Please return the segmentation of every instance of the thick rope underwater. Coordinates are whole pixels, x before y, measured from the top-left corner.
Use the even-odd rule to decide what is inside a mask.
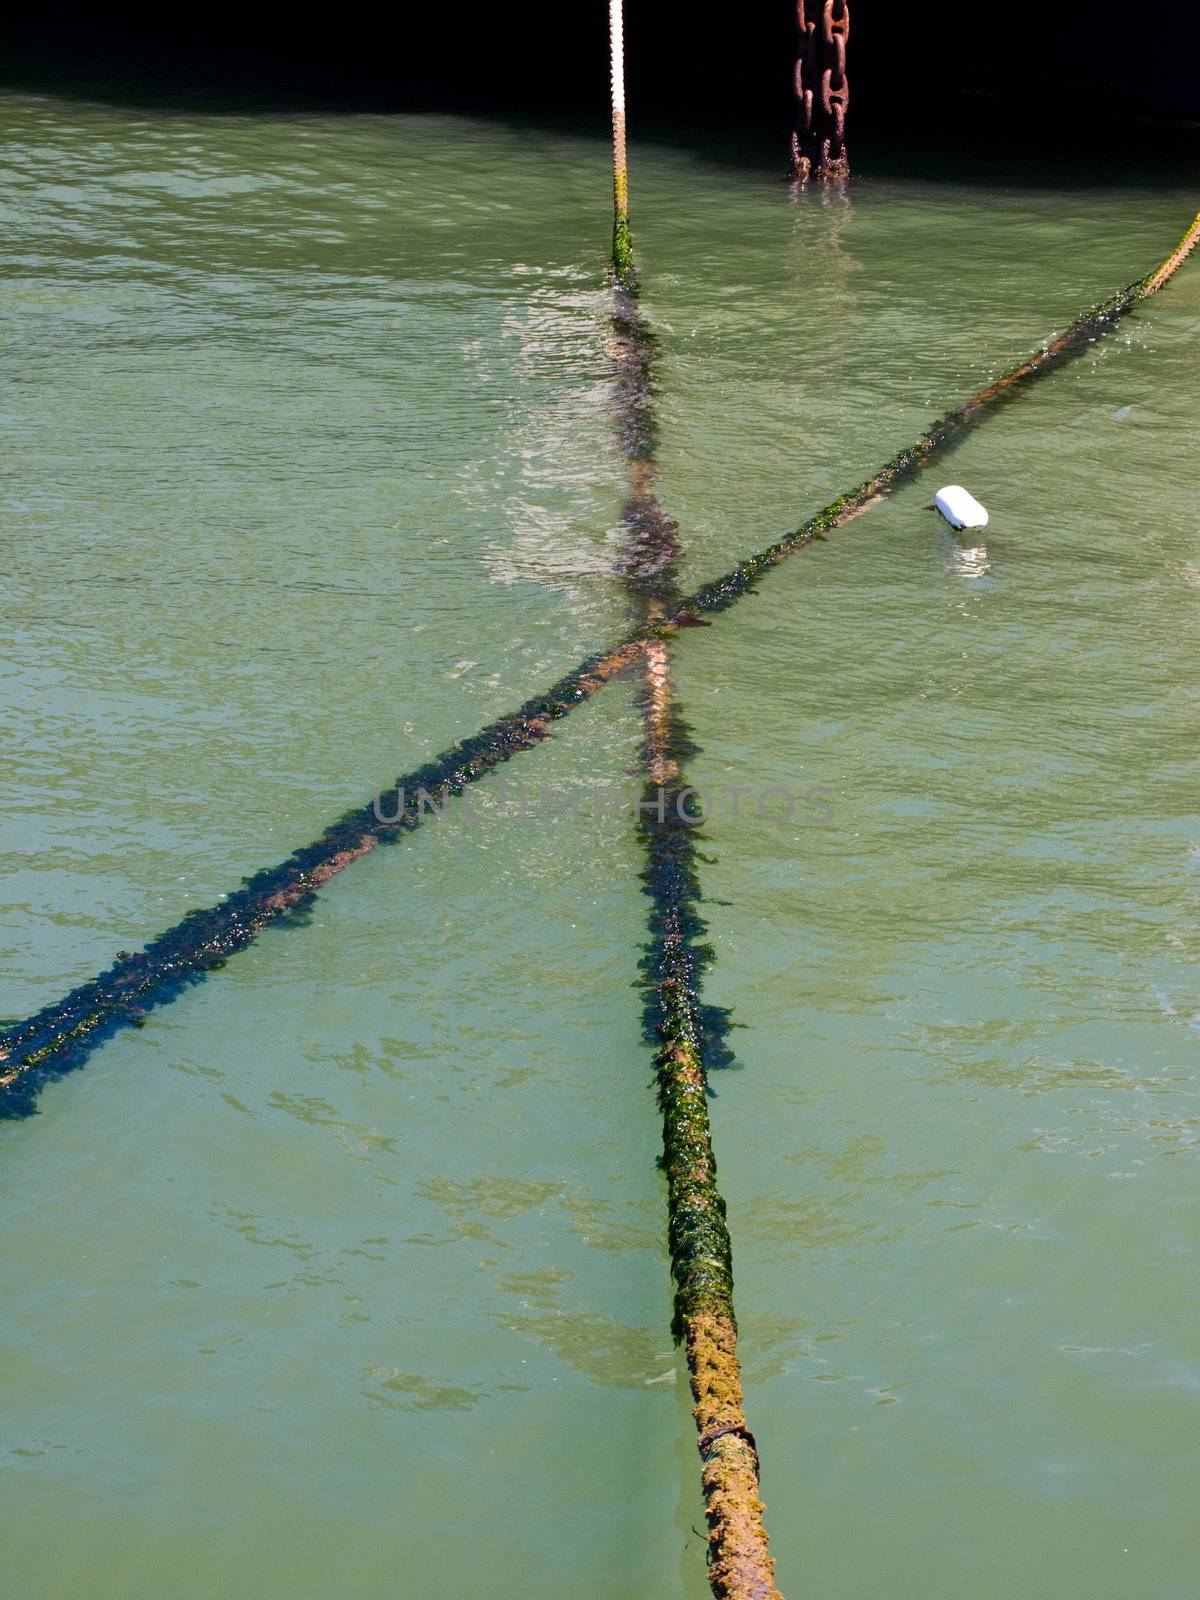
[[[675,689],[666,638],[652,636],[658,623],[679,611],[679,529],[657,500],[656,340],[642,309],[629,219],[624,97],[622,0],[610,0],[613,125],[614,213],[612,265],[615,392],[619,447],[627,465],[630,492],[621,518],[626,538],[616,567],[647,637],[642,654],[638,702],[643,734],[639,759],[644,783],[637,830],[644,852],[643,889],[650,902],[648,945],[639,964],[646,996],[642,1018],[654,1058],[663,1133],[662,1165],[667,1184],[667,1240],[675,1288],[673,1332],[684,1348],[690,1379],[708,1537],[707,1570],[715,1600],[780,1600],[764,1527],[757,1448],[745,1414],[733,1300],[732,1249],[711,1140],[707,1070],[729,1058],[724,1042],[729,1014],[701,1002],[703,976],[713,957],[700,907],[697,828],[684,812],[689,787],[684,765],[694,754]]]
[[[139,1025],[147,1009],[167,1002],[254,939],[262,928],[301,908],[328,879],[379,845],[419,826],[424,813],[410,804],[395,821],[381,821],[369,804],[344,815],[317,839],[279,864],[254,874],[217,906],[192,912],[139,953],[120,956],[111,968],[29,1018],[0,1031],[0,1116],[29,1114],[43,1082],[83,1063],[94,1048],[123,1026]],[[1200,240],[1199,214],[1175,250],[1151,273],[1084,314],[1030,358],[950,412],[867,481],[831,503],[791,533],[684,598],[649,633],[659,639],[728,608],[774,566],[852,518],[876,498],[893,491],[987,414],[1001,399],[1074,356],[1168,282]],[[554,723],[643,656],[646,635],[635,635],[587,658],[549,688],[396,783],[409,796],[423,787],[435,801],[457,793],[521,751],[540,743]]]
[[[746,1419],[736,1343],[730,1239],[717,1180],[708,1113],[707,1067],[722,1056],[727,1016],[701,1003],[702,976],[713,957],[699,907],[698,830],[683,814],[689,789],[684,764],[693,753],[674,688],[666,640],[650,637],[643,650],[639,702],[643,731],[641,763],[644,785],[637,830],[646,856],[641,878],[650,904],[650,941],[640,964],[646,995],[643,1021],[653,1049],[663,1130],[663,1167],[667,1182],[668,1242],[675,1293],[674,1333],[684,1346],[691,1384],[708,1533],[708,1576],[716,1600],[779,1600],[762,1517],[757,1449]],[[639,304],[631,241],[626,226],[623,252],[614,251],[614,336],[619,443],[629,471],[630,490],[623,517],[626,539],[617,568],[647,630],[678,602],[679,531],[656,499],[655,340]]]
[[[722,1055],[727,1015],[701,1003],[701,982],[713,958],[700,908],[697,826],[686,818],[686,760],[694,751],[672,690],[665,644],[656,640],[647,647],[644,695],[646,783],[638,828],[647,854],[642,878],[651,903],[650,942],[641,964],[647,995],[645,1014],[648,1035],[654,1045],[659,1104],[663,1121],[663,1167],[668,1189],[668,1245],[675,1290],[673,1331],[684,1346],[690,1377],[708,1532],[708,1577],[716,1600],[780,1600],[763,1520],[757,1447],[745,1414],[733,1297],[732,1247],[712,1143],[708,1091],[708,1066]]]

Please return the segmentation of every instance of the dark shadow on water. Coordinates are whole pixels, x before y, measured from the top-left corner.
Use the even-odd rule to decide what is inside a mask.
[[[493,10],[468,6],[450,22],[424,21],[420,32],[370,11],[368,31],[356,33],[354,12],[314,43],[294,15],[277,26],[264,17],[223,27],[219,12],[189,26],[160,20],[152,30],[110,15],[66,12],[60,27],[27,16],[12,26],[0,57],[0,83],[18,91],[103,104],[135,113],[256,116],[423,113],[485,119],[511,130],[608,141],[607,60],[600,5],[594,18],[533,6],[502,22]],[[973,36],[962,29],[932,46],[862,0],[857,0],[849,136],[853,169],[863,176],[1039,188],[1177,185],[1200,176],[1200,80],[1181,68],[1178,87],[1125,85],[1114,100],[1111,49],[1089,65],[1078,41],[1065,35],[1060,47],[1073,71],[1055,83],[1053,110],[1020,115],[1013,84],[989,79],[994,53],[975,51]],[[774,183],[785,178],[792,112],[790,7],[769,23],[736,21],[721,34],[648,14],[630,22],[630,116],[634,142],[658,143],[746,173],[751,182]],[[1200,18],[1173,21],[1180,51],[1200,50]],[[1169,29],[1158,44],[1169,68]],[[1094,29],[1097,7],[1086,8]]]

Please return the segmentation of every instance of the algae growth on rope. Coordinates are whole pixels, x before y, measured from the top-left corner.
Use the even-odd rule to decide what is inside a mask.
[[[631,273],[634,267],[629,212],[624,61],[624,35],[623,0],[609,0],[611,114],[612,126],[614,211],[612,249],[613,268],[619,278]]]
[[[385,827],[368,804],[338,820],[317,839],[281,863],[254,874],[217,906],[191,913],[137,954],[122,956],[102,974],[27,1019],[0,1030],[0,1116],[28,1115],[44,1082],[80,1065],[116,1029],[139,1024],[147,1010],[170,1000],[304,902],[329,878],[382,842],[421,823],[420,814]],[[1077,319],[1025,361],[950,412],[867,481],[833,501],[791,533],[680,600],[652,632],[659,638],[728,608],[782,560],[853,518],[877,497],[889,494],[990,414],[1000,402],[1083,351],[1171,280],[1200,240],[1200,214],[1172,252],[1157,268]],[[609,649],[590,655],[552,687],[398,781],[408,792],[424,786],[434,798],[457,793],[521,751],[542,742],[548,727],[641,657],[643,636],[633,633]]]
[[[650,944],[640,964],[647,993],[644,1014],[647,1037],[654,1046],[659,1105],[663,1120],[663,1167],[668,1189],[668,1245],[675,1286],[674,1334],[684,1343],[691,1384],[709,1536],[709,1579],[718,1600],[778,1600],[762,1517],[757,1446],[745,1415],[733,1298],[732,1248],[711,1139],[707,1074],[710,1067],[727,1063],[728,1012],[701,1002],[701,983],[713,955],[699,908],[697,826],[685,809],[689,791],[683,763],[695,751],[671,691],[664,643],[649,646],[643,691],[646,781],[639,826],[647,857],[642,882],[651,903]]]
[[[717,1600],[775,1600],[778,1595],[762,1517],[757,1449],[746,1420],[736,1345],[731,1248],[709,1135],[707,1067],[728,1062],[728,1013],[701,1002],[703,973],[714,954],[703,938],[695,819],[687,817],[685,761],[694,751],[674,692],[667,641],[649,637],[642,653],[638,705],[642,723],[641,764],[644,782],[638,829],[646,857],[641,880],[650,902],[649,943],[639,965],[645,989],[644,1027],[654,1055],[663,1131],[663,1167],[667,1182],[668,1249],[676,1288],[673,1333],[684,1346],[691,1384],[708,1533],[708,1574]],[[622,520],[626,540],[616,566],[646,632],[678,606],[679,525],[666,515],[656,495],[655,339],[641,306],[627,230],[621,249],[614,241],[614,319],[617,437],[629,471],[629,494]]]

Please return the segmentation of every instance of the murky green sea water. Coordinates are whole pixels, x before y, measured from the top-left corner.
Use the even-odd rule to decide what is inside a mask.
[[[1200,616],[1200,268],[1193,266],[1116,336],[1000,413],[931,475],[770,576],[757,596],[673,647],[701,785],[752,791],[714,806],[703,878],[717,959],[707,997],[734,1009],[739,1068],[718,1078],[713,1125],[731,1217],[749,1399],[783,1592],[835,1600],[1182,1600],[1194,1592],[1200,1367],[1195,1298],[1200,813],[1195,672]],[[277,931],[44,1094],[37,1119],[0,1125],[0,1492],[5,1590],[35,1600],[383,1600],[384,1596],[697,1600],[706,1593],[695,1450],[669,1319],[658,1130],[634,987],[645,915],[628,821],[537,817],[538,792],[627,787],[638,740],[630,687],[617,683],[509,770],[510,795],[428,827],[335,880],[304,927]],[[602,141],[464,119],[175,112],[14,94],[4,97],[2,558],[4,1015],[21,1017],[306,840],[342,810],[542,685],[628,622],[613,572],[625,475],[614,441],[605,285],[607,154]],[[1196,208],[1194,184],[1030,187],[863,170],[847,196],[791,196],[767,169],[649,143],[634,147],[635,222],[649,312],[662,340],[661,500],[682,525],[688,580],[707,578],[797,523],[1086,304],[1157,263]],[[921,506],[945,480],[965,482],[993,512],[986,538],[955,537]],[[762,789],[822,790],[783,822],[756,814]]]

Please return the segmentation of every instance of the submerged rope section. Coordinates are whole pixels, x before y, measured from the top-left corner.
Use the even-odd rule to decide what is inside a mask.
[[[638,825],[645,861],[641,879],[650,903],[650,940],[640,964],[645,992],[644,1023],[654,1056],[663,1131],[663,1166],[667,1182],[668,1248],[676,1291],[673,1332],[684,1347],[691,1383],[708,1533],[708,1576],[716,1600],[779,1600],[762,1517],[757,1450],[746,1419],[736,1341],[730,1240],[711,1141],[706,1068],[729,1056],[722,1043],[728,1015],[700,1002],[701,979],[713,956],[699,909],[697,826],[684,815],[689,791],[684,764],[694,752],[675,692],[666,639],[650,636],[642,652],[638,701],[643,733],[640,761],[644,782]],[[624,250],[614,249],[614,329],[618,439],[629,472],[629,496],[622,516],[626,539],[616,567],[647,631],[678,606],[679,530],[656,499],[655,338],[642,311],[627,229]]]
[[[217,906],[190,913],[141,952],[119,956],[112,967],[27,1019],[0,1030],[0,1115],[28,1115],[43,1082],[83,1063],[96,1047],[121,1027],[139,1025],[148,1009],[167,1002],[253,940],[262,929],[302,909],[324,882],[379,845],[415,828],[424,818],[420,807],[407,807],[395,821],[381,822],[370,804],[350,812],[282,863],[254,874]],[[1200,214],[1172,253],[1151,273],[1085,313],[1025,361],[954,409],[857,488],[833,501],[791,533],[680,600],[653,626],[585,659],[550,688],[396,782],[408,795],[423,787],[436,802],[458,793],[515,755],[543,741],[552,725],[641,658],[649,638],[661,639],[727,609],[775,566],[857,515],[876,499],[893,491],[988,414],[1003,399],[1079,353],[1171,280],[1200,240]]]
[[[550,726],[639,659],[644,641],[637,639],[585,660],[550,688],[395,782],[406,802],[394,817],[383,819],[375,802],[347,812],[313,841],[280,863],[255,873],[215,906],[193,911],[138,953],[121,952],[111,967],[22,1022],[0,1030],[0,1116],[21,1116],[33,1111],[36,1096],[45,1081],[83,1064],[94,1049],[123,1027],[140,1025],[149,1009],[167,1003],[254,940],[264,928],[302,915],[325,882],[379,846],[392,843],[424,821],[427,806],[434,810],[520,752],[534,747],[548,736]]]
[[[645,1021],[655,1052],[658,1099],[663,1121],[663,1169],[667,1182],[668,1246],[675,1287],[673,1333],[684,1345],[692,1393],[708,1533],[708,1577],[716,1600],[779,1600],[763,1517],[757,1447],[746,1418],[733,1298],[732,1247],[711,1137],[707,1068],[722,1061],[727,1014],[700,1002],[701,982],[713,956],[701,913],[696,824],[684,812],[688,791],[684,762],[694,751],[672,690],[664,643],[654,640],[647,649],[644,696],[647,780],[639,824],[646,855],[643,882],[651,900],[650,943],[640,965],[647,991]]]

